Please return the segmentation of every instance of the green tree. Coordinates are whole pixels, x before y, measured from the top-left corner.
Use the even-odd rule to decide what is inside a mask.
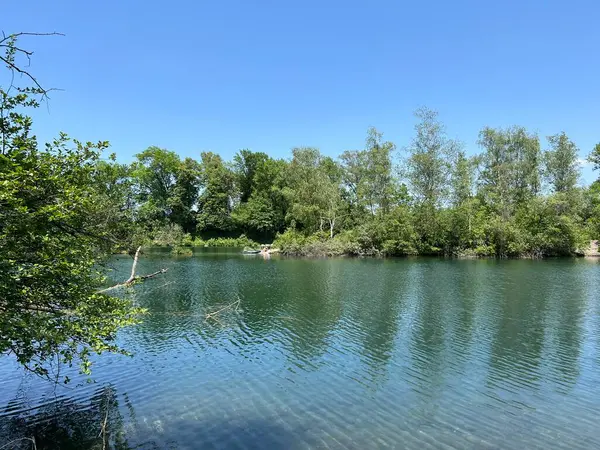
[[[352,151],[344,151],[340,157],[343,182],[349,193],[348,197],[352,204],[358,205],[360,202],[359,190],[360,190],[365,176],[366,162],[366,151],[354,150]]]
[[[196,230],[196,209],[201,183],[201,176],[200,165],[190,157],[182,161],[175,152],[153,146],[136,155],[137,160],[132,167],[132,172],[138,205],[138,219],[141,225],[150,231],[154,228],[166,226],[170,223],[178,225],[185,233],[190,233]]]
[[[578,147],[563,133],[547,137],[551,148],[544,153],[545,165],[545,177],[552,187],[553,192],[562,193],[570,192],[574,190],[579,179],[580,173],[580,169],[578,161]]]
[[[408,150],[409,154],[406,161],[405,169],[411,192],[417,203],[430,205],[435,208],[439,206],[445,202],[449,193],[448,189],[451,171],[451,162],[460,144],[447,138],[444,126],[438,119],[438,112],[425,108],[421,108],[414,113],[419,120],[415,128],[416,134]]]
[[[587,159],[593,166],[593,170],[600,170],[600,143],[598,143],[594,148],[590,154],[589,154]]]
[[[509,130],[508,136],[509,140],[509,151],[513,158],[514,186],[514,192],[516,203],[526,201],[538,195],[541,190],[541,172],[543,160],[538,136],[534,134],[530,134],[522,127],[516,127]]]
[[[482,172],[480,178],[481,192],[487,203],[506,219],[513,214],[517,207],[538,195],[541,189],[541,165],[542,159],[539,141],[537,135],[528,134],[523,127],[513,127],[506,130],[497,130],[486,127],[480,133],[479,144],[485,149],[482,158]]]
[[[474,197],[475,179],[475,168],[477,164],[477,158],[469,158],[460,150],[456,155],[451,174],[452,208],[447,211],[449,225],[447,242],[447,253],[452,254],[462,253],[470,249],[474,249],[482,244],[483,238],[481,225],[483,212],[479,198]]]
[[[283,231],[286,206],[283,191],[283,171],[286,166],[285,162],[273,160],[264,153],[255,153],[248,150],[241,150],[235,155],[233,166],[240,198],[240,203],[232,212],[232,217],[238,227],[247,234],[254,236],[258,235],[263,239],[272,238],[276,232]]]
[[[251,195],[246,203],[241,202],[232,214],[239,228],[252,235],[257,233],[264,239],[272,238],[277,232],[283,231],[287,212],[287,200],[285,194],[287,162],[269,158],[261,161],[255,166]]]
[[[112,188],[98,189],[99,161],[99,152],[109,146],[105,141],[95,144],[72,141],[64,134],[41,150],[32,132],[32,119],[23,113],[24,108],[39,106],[38,98],[46,92],[40,88],[21,88],[12,85],[0,88],[0,353],[11,353],[25,367],[39,375],[49,376],[47,362],[54,361],[69,365],[78,361],[85,372],[90,368],[89,356],[92,352],[121,351],[115,342],[116,331],[121,327],[135,322],[138,312],[128,299],[112,297],[96,292],[103,281],[100,265],[114,245],[113,233],[120,225],[114,222],[112,199],[115,192]],[[12,65],[17,66],[16,38],[13,34],[0,41],[9,48],[4,58]]]
[[[362,150],[355,150],[351,151],[344,151],[340,157],[341,178],[342,184],[341,196],[348,206],[348,219],[355,224],[359,224],[364,221],[366,209],[366,202],[364,197],[366,177],[367,159],[366,151]]]
[[[454,163],[451,169],[451,182],[452,204],[455,206],[459,206],[463,204],[467,201],[472,198],[474,192],[475,178],[474,168],[476,164],[474,160],[467,157],[463,151],[457,151]]]
[[[444,126],[438,119],[438,112],[423,108],[416,111],[415,115],[419,120],[415,127],[416,134],[408,150],[409,154],[405,162],[405,173],[415,202],[414,221],[419,234],[419,251],[423,253],[441,253],[446,246],[445,238],[448,233],[439,208],[447,202],[450,192],[449,188],[451,180],[452,168],[452,163],[460,144],[447,138]]]
[[[418,253],[418,235],[414,230],[412,213],[409,207],[405,205],[395,206],[388,214],[377,218],[374,222],[373,226],[375,230],[375,238],[379,243],[378,245],[385,254],[392,256],[398,256],[413,255]]]
[[[201,155],[201,181],[203,188],[199,198],[199,204],[197,220],[198,226],[198,230],[205,233],[216,233],[223,232],[227,233],[233,230],[234,224],[231,215],[233,207],[233,201],[236,196],[235,189],[235,180],[234,173],[224,163],[220,156],[211,152],[203,152]]]
[[[269,156],[261,152],[252,152],[249,150],[245,149],[239,151],[234,157],[233,165],[241,201],[242,203],[247,202],[255,189],[255,183],[254,179],[257,171],[264,162],[270,159]]]
[[[343,187],[342,196],[348,204],[350,213],[357,221],[366,210],[374,217],[379,209],[386,214],[394,203],[398,202],[399,190],[396,179],[393,175],[393,167],[392,158],[396,148],[394,143],[387,141],[383,141],[383,135],[372,126],[367,132],[364,150],[345,151],[340,157],[339,172],[339,180]]]
[[[294,148],[293,153],[293,158],[287,170],[288,187],[285,192],[289,202],[289,207],[286,220],[309,233],[324,229],[325,223],[328,223],[332,234],[339,216],[340,189],[338,183],[334,179],[339,176],[331,161],[322,157],[318,149],[312,148]]]
[[[185,233],[191,233],[195,231],[196,227],[196,213],[195,209],[197,206],[201,184],[201,168],[199,163],[190,158],[186,158],[177,166],[175,184],[172,189],[168,202],[170,213],[170,220],[174,223],[180,226]]]
[[[480,198],[476,197],[472,197],[463,201],[452,209],[447,211],[448,221],[448,234],[446,240],[446,253],[454,255],[458,255],[467,253],[471,254],[490,255],[490,250],[486,244],[485,225],[490,219],[488,212],[481,203]]]
[[[586,201],[585,213],[585,218],[589,232],[589,236],[593,239],[600,239],[600,176],[596,181],[592,183],[585,193]],[[587,158],[587,159],[593,166],[593,170],[600,170],[600,143],[598,143]]]
[[[102,216],[99,223],[112,224],[112,240],[125,248],[133,248],[140,243],[134,242],[136,213],[136,203],[133,188],[134,184],[131,175],[131,169],[129,165],[116,162],[116,156],[113,152],[107,160],[98,159],[94,164],[91,180],[93,187],[98,196],[104,199],[104,207]]]
[[[482,157],[482,170],[480,178],[480,193],[487,204],[491,205],[506,218],[512,213],[511,191],[512,185],[512,159],[507,147],[505,134],[501,131],[486,127],[479,134],[479,144],[484,150]]]
[[[136,155],[137,160],[133,165],[132,175],[135,181],[137,190],[137,199],[140,206],[140,216],[143,221],[157,220],[165,221],[171,213],[170,201],[177,181],[177,173],[181,162],[179,156],[174,152],[154,146],[153,146]]]
[[[362,184],[359,187],[359,195],[363,202],[368,208],[373,216],[379,208],[385,213],[389,212],[391,205],[395,202],[397,191],[396,181],[393,176],[392,169],[392,155],[396,148],[394,143],[387,141],[383,141],[383,134],[379,132],[373,127],[368,129],[366,141],[366,148],[364,154],[365,170]]]
[[[586,223],[590,239],[600,239],[600,180],[597,180],[590,185],[583,193],[584,201],[583,199],[582,216],[583,219]]]
[[[518,210],[515,216],[515,220],[522,246],[520,253],[535,257],[572,255],[578,249],[586,247],[588,243],[579,216],[572,214],[569,199],[564,193],[559,193],[548,198],[538,197],[533,199]]]
[[[245,233],[252,234],[257,233],[264,236],[269,236],[282,229],[282,219],[268,197],[258,195],[256,196],[251,196],[247,202],[241,203],[232,211],[232,218],[240,229],[244,230]]]

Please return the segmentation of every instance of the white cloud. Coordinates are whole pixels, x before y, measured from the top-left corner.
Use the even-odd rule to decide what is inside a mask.
[[[587,166],[592,164],[586,159],[578,158],[578,160],[577,161],[580,166]]]

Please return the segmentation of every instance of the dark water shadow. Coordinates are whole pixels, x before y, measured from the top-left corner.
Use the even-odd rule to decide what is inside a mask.
[[[136,418],[135,410],[126,395],[118,396],[113,386],[106,386],[96,391],[90,399],[79,402],[69,398],[58,398],[43,406],[24,411],[18,414],[7,414],[15,401],[25,401],[21,399],[12,400],[0,414],[0,449],[21,450],[119,450],[144,449],[292,449],[305,442],[307,437],[303,430],[291,430],[286,426],[271,420],[240,417],[229,419],[199,420],[188,420],[174,419],[162,424],[160,433]],[[119,401],[123,403],[123,408],[119,408]]]
[[[28,399],[22,398],[14,399],[9,403],[4,411],[0,411],[0,449],[33,449],[41,450],[52,449],[91,449],[102,448],[125,449],[131,448],[123,438],[123,418],[119,410],[116,391],[112,386],[106,386],[95,391],[91,398],[83,403],[69,398],[49,398],[45,405],[23,411],[17,414],[6,414],[15,402],[26,404]]]

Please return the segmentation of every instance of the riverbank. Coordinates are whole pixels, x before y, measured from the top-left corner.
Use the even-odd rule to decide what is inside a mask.
[[[375,240],[366,235],[362,236],[355,232],[345,232],[331,238],[323,233],[307,235],[289,230],[275,238],[273,246],[280,249],[281,254],[288,256],[311,257],[353,256],[374,257],[433,256],[465,259],[488,258],[504,258],[537,259],[549,257],[600,257],[597,241],[591,241],[587,244],[581,243],[577,249],[568,245],[560,246],[542,242],[532,245],[525,242],[515,244],[511,243],[503,247],[484,242],[475,243],[470,247],[457,248],[453,247],[437,247],[418,245],[406,240]],[[583,251],[578,249],[586,247]]]
[[[286,256],[316,258],[331,257],[396,257],[415,256],[440,257],[464,259],[496,258],[540,259],[550,257],[600,257],[597,240],[586,241],[582,239],[577,244],[573,240],[562,243],[551,242],[541,239],[506,241],[498,240],[491,242],[485,239],[458,246],[441,243],[438,247],[423,244],[409,236],[398,236],[394,239],[378,239],[376,229],[363,234],[358,230],[345,231],[331,237],[329,233],[319,232],[308,235],[295,230],[288,230],[279,234],[270,242],[257,242],[243,235],[236,237],[223,237],[204,239],[199,237],[193,238],[188,234],[168,233],[159,233],[149,239],[146,245],[170,250],[172,255],[191,256],[194,252],[194,248],[237,248],[249,251],[259,251],[263,245],[268,245],[282,255]]]
[[[188,234],[177,235],[169,234],[162,236],[157,236],[152,239],[147,240],[145,245],[160,248],[170,249],[171,254],[183,256],[192,255],[194,248],[256,248],[260,249],[261,244],[243,235],[236,238],[228,237],[211,238],[209,239],[193,238]]]

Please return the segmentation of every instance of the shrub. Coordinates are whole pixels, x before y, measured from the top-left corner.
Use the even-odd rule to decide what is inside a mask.
[[[191,238],[189,234],[184,233],[181,227],[176,224],[167,224],[156,229],[151,232],[152,240],[152,245],[168,247],[173,247],[179,245],[185,245],[184,242],[191,242]]]
[[[293,255],[301,255],[305,246],[307,245],[308,239],[305,235],[293,229],[288,229],[283,233],[277,235],[273,243],[273,247],[279,249],[282,254]]]
[[[261,245],[243,235],[239,236],[241,237],[235,238],[226,238],[222,237],[218,238],[212,238],[205,240],[198,238],[192,241],[191,245],[198,247],[233,247],[246,248],[244,247],[255,248]]]
[[[318,232],[307,236],[293,229],[288,229],[283,233],[278,235],[273,243],[273,247],[278,248],[282,254],[286,255],[305,256],[319,257],[349,255],[360,255],[364,254],[354,232],[344,232],[338,235],[333,238],[329,238],[328,234],[323,232]]]
[[[187,246],[178,246],[180,245],[173,247],[172,251],[171,249],[171,253],[172,255],[185,256],[192,256],[193,252],[191,248]]]

